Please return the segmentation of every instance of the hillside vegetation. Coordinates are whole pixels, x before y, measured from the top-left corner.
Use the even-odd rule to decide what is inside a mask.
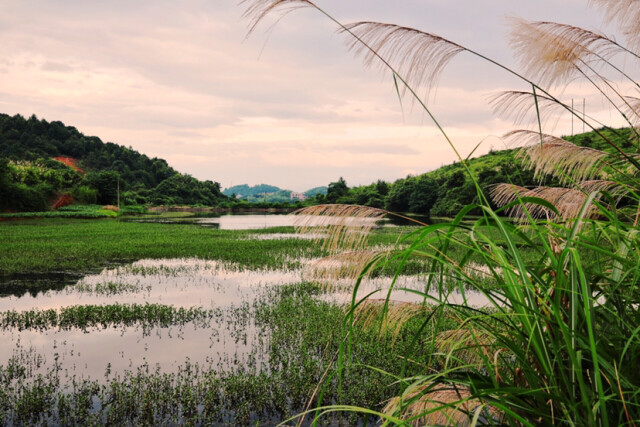
[[[72,126],[67,126],[58,121],[48,122],[33,115],[27,119],[19,115],[11,116],[0,113],[0,210],[28,211],[47,210],[51,202],[61,195],[70,193],[76,201],[83,203],[115,204],[119,185],[122,202],[126,204],[181,204],[214,206],[224,202],[227,198],[221,193],[219,183],[210,181],[200,181],[188,175],[179,173],[168,165],[164,159],[151,158],[132,149],[109,142],[105,143],[95,136],[85,136]],[[79,172],[52,157],[65,156],[76,160]]]
[[[453,217],[466,205],[478,202],[477,192],[471,179],[460,162],[454,163],[420,175],[399,179],[392,183],[381,181],[369,185],[349,188],[343,178],[330,184],[326,196],[318,196],[311,200],[315,203],[334,203],[357,204],[386,209],[390,211],[447,217]],[[534,178],[534,171],[524,166],[517,154],[518,148],[490,152],[467,161],[470,169],[477,179],[481,187],[486,191],[492,185],[502,183],[511,183],[526,187],[545,185],[553,186],[558,184],[558,178],[551,176],[544,176],[542,180]],[[563,138],[575,144],[610,152],[612,148],[594,131]],[[621,129],[599,129],[600,133],[623,148],[629,148],[633,143],[632,134],[629,128]]]
[[[282,189],[276,186],[266,184],[262,184],[251,186],[244,184],[230,187],[222,191],[224,195],[252,203],[281,203],[292,202],[291,196],[292,190]],[[307,197],[313,197],[321,194],[323,195],[327,193],[327,186],[315,187],[302,193]]]

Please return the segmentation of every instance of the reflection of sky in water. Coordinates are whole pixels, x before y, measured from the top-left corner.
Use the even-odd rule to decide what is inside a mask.
[[[184,307],[201,307],[205,309],[215,309],[217,314],[205,325],[190,323],[167,327],[117,326],[62,330],[53,328],[45,331],[8,329],[0,332],[0,365],[5,365],[11,356],[30,358],[37,354],[45,357],[42,373],[52,367],[57,359],[62,375],[99,379],[103,378],[108,364],[113,374],[147,365],[153,370],[176,371],[188,357],[191,362],[219,369],[241,369],[250,360],[267,362],[266,349],[268,338],[259,336],[261,332],[250,319],[233,315],[239,310],[248,309],[266,287],[301,282],[302,270],[245,270],[207,260],[192,259],[144,260],[127,265],[104,270],[99,274],[87,276],[63,290],[40,293],[35,297],[29,295],[0,298],[0,311],[14,310],[18,311],[54,309],[74,305],[138,304],[155,303]],[[351,302],[353,280],[334,281],[334,289],[321,298],[338,303]],[[386,298],[390,278],[365,279],[358,293],[358,299],[379,288],[384,290],[375,294],[371,298]],[[424,291],[426,279],[418,277],[400,277],[395,286]],[[422,301],[421,297],[404,291],[393,291],[391,299],[399,301]],[[468,293],[467,297],[470,305],[482,305],[487,302],[478,294]],[[449,297],[451,302],[462,303],[460,294],[454,293]]]
[[[369,218],[347,217],[321,217],[302,215],[275,215],[271,214],[257,215],[252,214],[248,215],[224,215],[219,217],[209,218],[198,218],[193,221],[204,226],[211,226],[222,229],[233,230],[239,230],[260,229],[272,227],[287,226],[292,226],[306,222],[322,221],[323,224],[333,224],[342,223],[349,226],[357,227],[369,224],[375,223],[376,219]],[[295,236],[290,237],[295,239]]]

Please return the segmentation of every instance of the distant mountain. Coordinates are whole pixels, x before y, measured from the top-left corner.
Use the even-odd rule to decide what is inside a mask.
[[[254,203],[262,202],[277,203],[287,202],[291,201],[291,190],[282,189],[276,186],[266,184],[262,184],[251,186],[244,184],[230,187],[223,190],[223,194],[230,197],[235,195],[239,199]],[[308,197],[313,197],[319,194],[327,194],[327,186],[313,188],[303,193]]]
[[[239,198],[255,197],[260,196],[264,196],[266,192],[268,195],[282,190],[278,187],[274,186],[265,184],[261,184],[253,186],[250,186],[246,184],[229,187],[221,192],[227,196],[231,196],[235,195]]]
[[[171,168],[164,159],[151,158],[132,149],[109,142],[105,143],[95,136],[85,136],[74,127],[66,125],[59,121],[48,122],[33,115],[27,119],[20,115],[11,116],[0,113],[0,210],[40,210],[46,207],[46,202],[63,194],[70,194],[78,201],[86,203],[115,204],[119,188],[122,202],[126,204],[151,204],[156,205],[179,204],[215,206],[228,201],[227,197],[222,194],[218,182],[200,181],[186,174],[182,174]],[[54,157],[65,160],[54,161]]]

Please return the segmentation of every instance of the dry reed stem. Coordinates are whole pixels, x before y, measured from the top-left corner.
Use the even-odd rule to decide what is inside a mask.
[[[375,64],[383,70],[387,69],[385,64],[376,60],[378,55],[394,68],[408,84],[416,89],[422,87],[428,90],[436,81],[442,70],[453,57],[466,49],[459,45],[434,34],[427,33],[411,28],[391,24],[375,22],[356,22],[345,26],[347,30],[354,34],[358,39],[351,39],[347,42],[350,50],[357,55],[363,55],[365,65],[370,66]],[[367,48],[362,42],[366,43],[371,49]],[[405,87],[401,88],[404,94]]]
[[[597,4],[604,13],[605,19],[610,22],[617,21],[620,29],[626,38],[628,44],[628,48],[636,53],[640,53],[640,1],[636,0],[591,0],[591,3]]]
[[[542,179],[547,175],[552,175],[558,177],[562,185],[574,182],[578,182],[593,178],[600,173],[604,165],[603,161],[610,155],[606,152],[587,147],[582,147],[560,138],[550,135],[527,130],[517,130],[509,132],[502,137],[510,143],[516,143],[526,146],[518,152],[516,156],[523,160],[523,166],[534,169],[535,178]]]
[[[376,222],[385,216],[387,212],[381,209],[352,205],[331,204],[313,206],[301,209],[292,213],[298,216],[295,221],[296,230],[301,233],[322,233],[325,237],[317,240],[323,240],[323,249],[335,254],[345,251],[353,251],[361,249],[366,245],[371,229],[375,226]]]
[[[488,406],[476,398],[471,398],[471,394],[468,389],[455,386],[449,386],[441,384],[428,384],[411,388],[402,396],[391,398],[382,411],[387,414],[399,416],[403,419],[407,420],[411,419],[410,425],[417,426],[433,425],[460,426],[470,426],[475,412],[480,409],[485,413],[484,418],[500,425],[503,417],[495,408]]]

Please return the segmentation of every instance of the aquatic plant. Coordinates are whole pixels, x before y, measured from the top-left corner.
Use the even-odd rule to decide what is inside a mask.
[[[36,309],[18,312],[14,310],[0,312],[0,329],[14,328],[19,330],[30,329],[43,330],[51,328],[77,328],[84,329],[99,326],[105,328],[109,326],[119,325],[128,326],[138,324],[147,327],[177,325],[193,322],[202,326],[206,326],[208,320],[216,315],[215,310],[196,307],[186,308],[160,304],[120,304],[116,303],[107,305],[77,305],[53,309],[42,310]]]

